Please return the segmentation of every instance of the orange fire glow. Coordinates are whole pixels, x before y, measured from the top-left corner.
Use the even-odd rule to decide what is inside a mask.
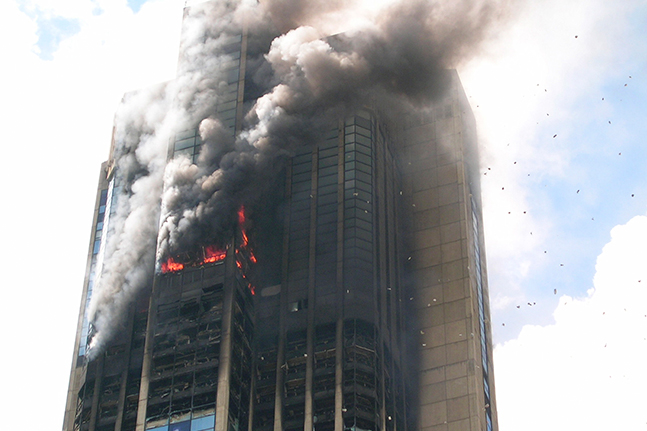
[[[184,263],[176,261],[173,257],[169,257],[166,261],[161,264],[162,273],[175,272],[183,270],[186,266],[193,267],[197,267],[205,264],[223,261],[226,257],[228,251],[220,249],[215,246],[207,246],[203,248],[203,259],[200,261],[184,262]],[[245,209],[241,206],[237,213],[238,217],[238,221],[242,238],[242,244],[235,251],[237,257],[243,250],[245,255],[249,256],[249,262],[256,264],[257,260],[253,253],[249,244],[249,239],[246,232],[245,227],[246,220]],[[241,271],[243,267],[241,262],[236,259],[236,264]],[[254,295],[254,288],[250,283],[249,288]]]
[[[226,255],[226,251],[217,249],[213,246],[207,246],[204,250],[205,257],[203,263],[212,263],[221,261],[225,259]]]
[[[184,265],[182,263],[176,262],[171,256],[167,261],[162,263],[161,268],[163,273],[179,271],[183,269]]]

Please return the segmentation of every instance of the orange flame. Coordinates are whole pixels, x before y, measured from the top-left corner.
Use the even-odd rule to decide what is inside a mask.
[[[209,263],[213,263],[223,261],[226,257],[227,251],[219,249],[214,246],[207,246],[203,248],[203,260],[195,262],[184,263],[178,262],[171,257],[161,264],[162,273],[175,272],[183,270],[185,266],[196,267]],[[236,254],[239,254],[241,250],[246,251],[249,256],[249,262],[256,264],[257,260],[249,246],[249,239],[245,230],[244,225],[246,222],[245,210],[242,205],[238,211],[238,221],[242,237],[242,245],[236,250]],[[237,259],[236,263],[239,269],[243,270],[243,265]]]
[[[221,261],[225,259],[226,255],[226,251],[217,249],[213,246],[207,246],[204,250],[205,257],[202,263],[212,263]]]
[[[181,263],[177,262],[171,257],[169,257],[167,261],[162,263],[161,268],[163,273],[179,271],[183,269],[184,265]]]

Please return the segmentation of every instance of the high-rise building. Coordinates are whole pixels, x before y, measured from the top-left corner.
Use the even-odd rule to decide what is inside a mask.
[[[180,252],[137,263],[148,276],[137,293],[130,296],[110,337],[98,353],[87,353],[95,332],[87,314],[95,281],[101,276],[104,260],[110,258],[110,223],[124,207],[118,201],[134,177],[120,174],[116,159],[120,143],[113,141],[110,160],[102,165],[63,430],[70,431],[180,431],[233,430],[268,431],[497,430],[488,299],[474,119],[456,73],[448,70],[444,94],[426,109],[385,113],[382,107],[369,103],[337,117],[327,117],[305,143],[293,149],[272,177],[272,185],[251,204],[240,208],[232,229],[215,246],[203,233]],[[248,32],[242,30],[221,40],[220,80],[213,110],[229,137],[241,131],[243,116],[258,89],[251,82],[248,50]],[[169,143],[168,160],[181,157],[198,164],[203,141],[197,126],[175,131]]]

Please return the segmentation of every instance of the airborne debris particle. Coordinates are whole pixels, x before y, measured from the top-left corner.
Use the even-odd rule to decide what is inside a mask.
[[[556,296],[557,292],[557,289],[554,289],[554,293]]]
[[[557,134],[553,135],[553,138],[556,138],[557,136]]]

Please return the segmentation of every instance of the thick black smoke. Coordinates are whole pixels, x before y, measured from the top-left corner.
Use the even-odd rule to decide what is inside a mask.
[[[363,13],[357,2],[310,0],[266,0],[258,4],[254,2],[217,0],[193,6],[185,12],[178,78],[169,85],[160,101],[140,111],[130,110],[135,118],[149,118],[148,112],[166,111],[162,118],[140,129],[140,142],[149,150],[126,150],[134,146],[127,139],[117,142],[123,147],[121,165],[130,160],[137,170],[134,187],[148,183],[146,205],[150,229],[157,229],[155,204],[162,208],[157,241],[157,262],[195,246],[227,243],[239,206],[251,204],[265,191],[273,176],[298,147],[312,143],[327,124],[362,106],[378,106],[387,113],[427,106],[446,89],[445,70],[454,67],[474,53],[480,43],[501,17],[505,0],[461,1],[399,0],[360,27],[334,37],[324,33],[332,20],[349,19]],[[138,278],[129,279],[128,274],[136,274],[142,262],[152,262],[154,247],[133,237],[142,234],[127,228],[139,210],[134,191],[121,218],[117,245],[113,245],[104,265],[104,274],[119,274],[108,277],[102,276],[93,315],[110,316],[97,324],[98,334],[110,335],[111,322],[121,313],[131,294],[146,283]],[[224,126],[216,113],[217,104],[228,87],[222,65],[231,61],[228,46],[247,28],[247,50],[246,96],[244,123],[233,137]],[[197,127],[205,144],[196,163],[178,156],[166,164],[168,142],[175,132]],[[129,128],[130,119],[116,128]],[[133,243],[147,246],[132,248]]]

